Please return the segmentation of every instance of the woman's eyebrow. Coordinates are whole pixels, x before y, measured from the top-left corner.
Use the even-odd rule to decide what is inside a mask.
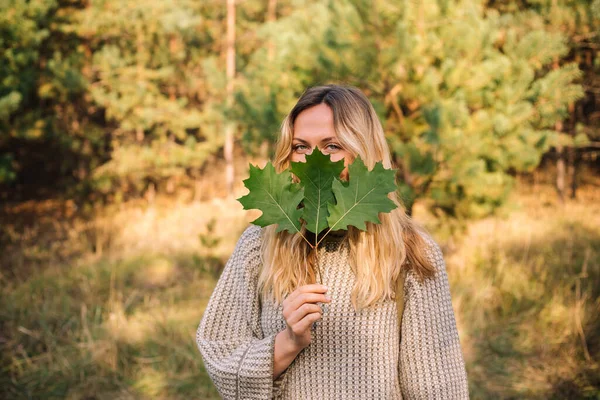
[[[327,138],[323,138],[321,141],[321,143],[323,143],[329,141],[338,139],[335,137],[325,137]]]
[[[320,143],[326,142],[332,140],[337,140],[337,138],[335,137],[326,137],[321,140]],[[293,138],[294,141],[297,141],[307,144],[309,143],[305,140],[300,138]]]
[[[308,142],[300,138],[293,138],[293,141],[298,141],[304,143],[304,144],[308,144]]]

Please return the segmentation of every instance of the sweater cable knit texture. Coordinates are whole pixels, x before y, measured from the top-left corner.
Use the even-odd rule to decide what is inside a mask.
[[[261,228],[251,225],[243,233],[212,294],[197,331],[196,340],[207,371],[221,396],[229,399],[468,399],[468,384],[451,299],[444,259],[438,245],[429,237],[425,237],[428,244],[427,254],[436,269],[435,277],[420,283],[411,271],[407,273],[405,284],[405,305],[400,344],[395,300],[389,299],[356,313],[349,298],[356,278],[348,262],[348,248],[338,242],[327,242],[319,250],[319,265],[324,270],[325,284],[332,299],[323,316],[312,331],[313,340],[277,379],[273,380],[273,360],[275,336],[286,327],[281,308],[261,297],[256,288],[260,263]]]

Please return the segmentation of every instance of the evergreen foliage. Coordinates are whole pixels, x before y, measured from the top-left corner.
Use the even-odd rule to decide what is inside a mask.
[[[567,106],[582,96],[581,86],[573,82],[581,76],[576,64],[569,64],[550,70],[551,63],[569,53],[566,37],[556,32],[549,34],[539,16],[501,13],[476,1],[423,3],[376,1],[343,1],[316,4],[294,11],[265,33],[282,50],[271,62],[260,56],[254,60],[256,66],[246,71],[252,74],[252,93],[276,93],[285,99],[276,103],[285,104],[290,81],[286,79],[273,83],[273,75],[285,77],[297,71],[291,85],[299,88],[330,81],[353,84],[364,89],[380,115],[401,172],[401,194],[409,209],[416,198],[426,198],[437,215],[463,218],[487,215],[504,202],[512,186],[511,172],[530,171],[538,165],[541,157],[558,139],[553,124],[566,117]],[[262,81],[254,70],[268,71]],[[277,131],[275,125],[266,131]]]
[[[216,152],[221,143],[219,127],[223,120],[219,103],[222,99],[223,76],[213,60],[218,51],[218,44],[212,24],[206,23],[205,16],[219,18],[219,14],[214,15],[216,8],[192,1],[134,3],[122,0],[98,0],[77,14],[77,32],[87,42],[92,54],[88,68],[89,95],[93,103],[104,110],[107,123],[114,128],[110,161],[95,171],[98,178],[120,178],[136,183],[154,179],[158,180],[187,173],[188,169],[199,169],[209,154]]]
[[[80,1],[62,2],[55,0],[40,0],[28,2],[16,0],[0,2],[0,103],[0,184],[10,183],[23,175],[29,177],[44,171],[29,171],[39,166],[25,149],[31,146],[40,146],[52,155],[52,151],[60,153],[62,163],[57,169],[72,171],[77,176],[80,163],[89,160],[98,144],[99,135],[91,116],[87,116],[78,108],[84,104],[85,82],[82,74],[83,60],[79,39],[72,31],[72,15],[83,5]],[[98,164],[91,161],[92,168]]]
[[[61,177],[93,185],[91,189],[109,193],[130,188],[138,190],[175,178],[198,179],[211,156],[220,154],[225,123],[233,120],[240,129],[238,139],[248,153],[271,152],[282,118],[306,87],[323,83],[347,83],[363,89],[381,118],[399,170],[400,193],[409,211],[419,198],[441,218],[469,218],[487,215],[505,202],[516,172],[534,170],[543,155],[557,146],[583,148],[596,138],[597,119],[592,118],[598,84],[595,80],[600,1],[582,0],[488,1],[476,0],[426,2],[347,0],[333,1],[279,0],[271,10],[265,2],[250,1],[237,3],[235,106],[225,106],[225,7],[222,3],[185,0],[136,4],[124,0],[60,1],[56,0],[10,1],[0,5],[0,48],[4,55],[0,63],[0,185],[13,190],[36,174],[38,149],[52,149],[41,164],[56,172],[50,183]]]

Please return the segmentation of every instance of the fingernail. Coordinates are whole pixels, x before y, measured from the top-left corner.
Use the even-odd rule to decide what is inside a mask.
[[[324,297],[328,300],[331,300],[331,297],[327,295]]]

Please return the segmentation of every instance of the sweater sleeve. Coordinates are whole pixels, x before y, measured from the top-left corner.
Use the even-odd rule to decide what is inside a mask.
[[[264,336],[260,324],[260,303],[256,288],[257,272],[260,261],[260,227],[250,226],[241,236],[232,255],[226,264],[207,305],[196,334],[196,342],[203,359],[206,370],[223,399],[272,399],[276,387],[273,380],[273,356],[275,335]]]
[[[428,258],[436,270],[435,276],[420,283],[412,272],[408,272],[405,283],[405,303],[400,350],[400,366],[399,375],[403,399],[469,399],[467,377],[451,300],[447,273],[443,255],[439,247],[430,237],[425,237],[429,245],[427,251]]]

